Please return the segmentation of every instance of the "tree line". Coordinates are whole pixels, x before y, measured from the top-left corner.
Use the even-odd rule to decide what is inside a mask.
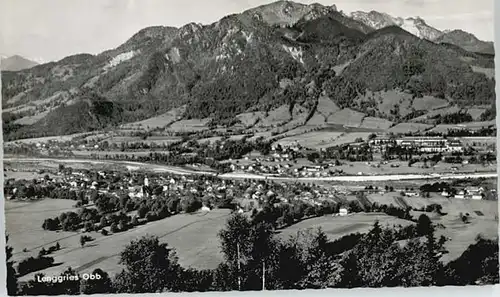
[[[101,275],[100,279],[48,283],[38,282],[34,279],[23,283],[18,283],[11,258],[13,250],[7,246],[7,284],[10,295],[39,295],[111,293],[130,293],[259,290],[342,288],[367,287],[396,287],[462,285],[470,285],[494,283],[499,282],[498,267],[498,245],[496,241],[479,237],[459,258],[447,264],[440,262],[440,256],[447,251],[443,247],[445,240],[435,238],[435,229],[428,217],[422,215],[414,226],[415,233],[402,233],[399,226],[382,226],[376,221],[369,232],[365,234],[353,233],[331,241],[321,229],[308,229],[300,231],[286,239],[279,236],[270,224],[235,213],[218,234],[224,259],[215,269],[201,270],[183,267],[178,263],[175,250],[166,243],[161,243],[157,237],[147,235],[128,244],[120,254],[119,262],[125,268],[113,278],[101,269],[95,269],[92,273]],[[79,275],[72,268],[68,268],[61,275]],[[42,273],[34,277],[43,277]]]

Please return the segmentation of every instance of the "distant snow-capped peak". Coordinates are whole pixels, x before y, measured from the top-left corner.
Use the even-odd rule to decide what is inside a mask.
[[[398,26],[416,36],[423,39],[434,40],[443,34],[442,32],[428,25],[422,18],[418,17],[410,17],[405,19],[400,17],[394,17],[388,14],[375,11],[366,12],[360,11],[357,11],[350,13],[350,17],[367,25],[377,30],[385,27],[392,26]]]

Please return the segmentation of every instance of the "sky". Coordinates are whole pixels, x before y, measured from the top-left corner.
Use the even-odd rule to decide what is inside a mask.
[[[66,56],[81,53],[97,54],[105,50],[117,47],[141,29],[150,26],[162,25],[179,27],[191,22],[206,24],[212,23],[229,14],[241,12],[247,9],[274,1],[264,0],[85,0],[0,0],[0,54],[7,56],[17,54],[41,62],[45,62],[59,60]],[[336,4],[337,9],[347,13],[358,10],[365,11],[375,10],[388,13],[394,16],[405,17],[420,16],[430,25],[440,30],[451,29],[461,29],[472,33],[482,40],[494,40],[494,28],[493,8],[495,0],[296,0],[304,4],[319,3],[326,5]]]

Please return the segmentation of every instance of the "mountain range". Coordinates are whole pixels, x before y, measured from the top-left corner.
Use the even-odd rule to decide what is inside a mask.
[[[449,30],[441,31],[429,25],[421,17],[412,17],[408,18],[394,17],[388,14],[375,11],[365,12],[357,11],[351,13],[349,16],[354,19],[359,21],[374,29],[380,29],[391,26],[398,26],[418,37],[438,43],[450,43],[461,47],[469,51],[485,53],[490,54],[494,54],[494,49],[493,42],[488,42],[480,40],[472,34],[459,30]]]
[[[6,57],[8,56],[2,56],[0,60],[0,70],[3,71],[17,71],[31,68],[37,65],[38,65],[38,63],[30,60],[18,55],[13,55],[15,56]]]
[[[456,33],[444,31],[445,37],[419,19],[400,20],[381,14],[386,21],[377,20],[360,13],[349,15],[339,12],[335,6],[307,5],[286,1],[279,1],[225,17],[214,23],[206,25],[191,23],[179,28],[158,26],[142,29],[121,46],[97,55],[79,54],[25,70],[2,73],[2,97],[4,137],[11,139],[66,134],[107,128],[156,116],[178,107],[185,107],[184,119],[216,118],[218,124],[233,125],[242,114],[261,112],[266,113],[280,107],[286,106],[292,116],[299,109],[305,114],[303,124],[320,112],[326,113],[324,99],[338,108],[349,109],[370,116],[400,121],[403,116],[399,114],[406,103],[400,100],[389,105],[383,102],[383,93],[392,92],[413,98],[435,98],[462,107],[479,106],[493,106],[495,98],[493,78],[488,75],[494,67],[493,54],[475,52],[474,41],[468,34],[466,42]],[[407,119],[421,114],[411,110]]]

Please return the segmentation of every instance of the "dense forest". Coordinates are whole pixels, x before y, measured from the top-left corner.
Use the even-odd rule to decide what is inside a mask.
[[[53,109],[37,124],[20,126],[4,121],[4,133],[8,139],[43,136],[95,130],[144,119],[161,114],[173,108],[188,105],[183,118],[217,118],[230,123],[237,114],[252,111],[266,111],[284,104],[301,106],[312,112],[320,94],[328,95],[341,108],[349,107],[369,115],[392,117],[376,111],[371,100],[362,99],[365,93],[392,90],[409,92],[413,97],[432,96],[445,99],[462,107],[494,104],[496,82],[482,73],[473,71],[473,67],[493,67],[493,57],[469,52],[459,48],[423,40],[397,27],[388,27],[378,30],[367,30],[366,26],[337,12],[320,10],[314,18],[304,18],[285,28],[268,24],[264,21],[244,13],[227,16],[216,23],[204,26],[187,25],[179,29],[158,27],[146,28],[117,49],[98,55],[76,55],[57,62],[37,66],[29,70],[5,74],[2,80],[3,107],[13,107],[62,94],[71,94],[64,102],[72,101],[71,105]],[[105,113],[99,113],[103,109],[85,105],[89,92],[109,103]],[[131,55],[129,59],[110,67],[107,63],[118,54]],[[483,120],[494,119],[495,111],[492,107],[483,116]],[[455,123],[457,119],[447,118],[434,120]],[[471,120],[463,115],[459,121]]]

